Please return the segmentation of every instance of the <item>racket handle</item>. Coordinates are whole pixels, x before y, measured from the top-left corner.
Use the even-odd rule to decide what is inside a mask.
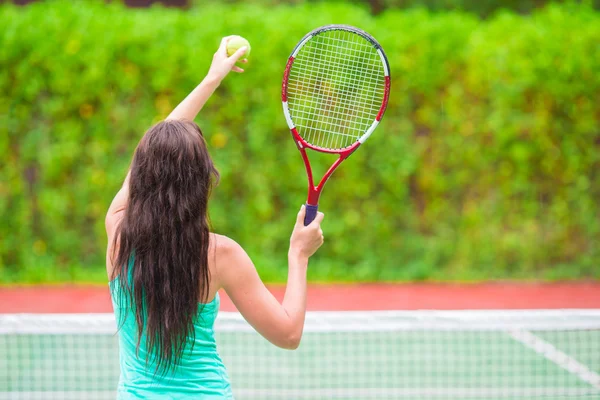
[[[314,205],[306,204],[305,207],[305,213],[304,226],[306,226],[310,224],[315,218],[317,214],[318,209],[318,205]]]

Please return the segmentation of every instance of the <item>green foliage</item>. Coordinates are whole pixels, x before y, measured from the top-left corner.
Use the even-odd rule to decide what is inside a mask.
[[[283,4],[301,4],[305,3],[316,4],[334,1],[356,4],[368,8],[374,15],[386,10],[420,8],[435,12],[456,11],[468,12],[484,18],[488,18],[498,12],[509,11],[524,14],[528,14],[549,4],[584,4],[600,10],[600,0],[218,0],[219,2],[229,4],[250,3],[271,6]],[[202,6],[207,2],[203,0],[189,0],[188,4],[195,6]],[[167,2],[170,0],[162,0]]]
[[[581,3],[591,5],[600,9],[600,1],[596,0],[363,0],[376,10],[378,5],[382,8],[399,8],[422,7],[434,11],[458,10],[463,11],[470,12],[482,17],[488,17],[499,11],[507,10],[519,13],[528,13],[552,3]]]
[[[211,214],[215,230],[239,241],[254,259],[263,278],[273,282],[285,280],[288,239],[297,210],[305,198],[305,172],[282,115],[279,93],[284,63],[297,40],[314,27],[334,22],[356,25],[375,35],[387,52],[392,70],[392,98],[384,121],[366,145],[343,165],[326,187],[321,204],[327,241],[310,266],[311,280],[471,280],[508,278],[549,279],[599,277],[600,244],[600,107],[600,15],[589,7],[551,5],[527,18],[504,12],[483,23],[470,14],[391,10],[373,18],[367,8],[340,3],[265,7],[257,4],[203,6],[187,11],[158,8],[129,10],[120,5],[63,0],[22,7],[0,5],[0,220],[0,281],[102,280],[105,248],[104,214],[123,180],[137,141],[151,124],[163,118],[203,78],[221,36],[240,33],[252,43],[253,51],[246,74],[229,76],[198,118],[223,178],[212,199]],[[332,160],[317,157],[321,169]]]

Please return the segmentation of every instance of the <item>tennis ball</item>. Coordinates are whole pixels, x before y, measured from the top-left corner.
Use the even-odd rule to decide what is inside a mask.
[[[238,49],[245,46],[248,47],[247,51],[243,57],[245,58],[249,56],[251,49],[249,42],[244,38],[240,36],[235,36],[228,40],[226,48],[227,49],[227,53],[229,57],[233,55]]]

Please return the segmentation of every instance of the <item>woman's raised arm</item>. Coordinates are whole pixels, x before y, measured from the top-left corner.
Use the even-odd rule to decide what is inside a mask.
[[[223,38],[220,45],[213,58],[209,71],[203,81],[173,110],[167,118],[167,120],[172,120],[176,119],[193,121],[199,112],[222,81],[227,76],[230,71],[241,73],[244,70],[234,64],[247,52],[247,47],[243,47],[239,49],[230,57],[228,57],[226,48],[228,40],[233,36],[228,36]],[[109,238],[122,214],[127,207],[129,171],[123,184],[111,203],[105,219],[105,225]]]
[[[208,73],[204,80],[175,108],[167,118],[167,120],[174,119],[180,119],[193,121],[194,119],[213,93],[230,71],[241,73],[244,70],[234,64],[247,52],[247,47],[242,47],[235,52],[231,57],[228,57],[226,48],[228,40],[233,36],[229,36],[222,39],[220,46],[215,53]]]

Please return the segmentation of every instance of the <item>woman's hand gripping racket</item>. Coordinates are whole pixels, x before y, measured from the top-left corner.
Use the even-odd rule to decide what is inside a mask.
[[[304,161],[308,177],[308,196],[304,224],[308,225],[317,215],[319,197],[325,183],[337,167],[368,139],[383,117],[388,101],[390,89],[390,78],[388,61],[382,48],[374,38],[362,30],[347,25],[329,25],[314,30],[306,35],[296,46],[288,60],[283,78],[282,93],[283,109],[290,130]],[[320,152],[339,154],[338,158],[325,173],[318,185],[314,185],[312,169],[306,152],[307,148]]]

